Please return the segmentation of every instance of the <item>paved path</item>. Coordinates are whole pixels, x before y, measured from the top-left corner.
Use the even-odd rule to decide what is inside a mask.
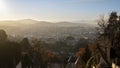
[[[15,67],[17,68],[21,68],[21,62],[19,62],[19,64]]]

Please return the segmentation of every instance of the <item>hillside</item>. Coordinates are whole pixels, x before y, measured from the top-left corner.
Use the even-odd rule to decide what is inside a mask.
[[[96,25],[94,24],[92,24],[87,21],[85,22],[87,23],[83,23],[79,22],[81,23],[69,22],[63,21],[65,22],[59,22],[55,23],[54,21],[54,23],[45,21],[38,21],[30,19],[24,19],[24,20],[8,21],[0,21],[0,29],[5,29],[3,30],[7,31],[7,33],[11,35],[16,35],[14,36],[18,35],[20,36],[35,37],[62,37],[66,36],[71,35],[78,37],[82,37],[84,35],[82,34],[87,35],[89,34],[87,33],[94,33]]]

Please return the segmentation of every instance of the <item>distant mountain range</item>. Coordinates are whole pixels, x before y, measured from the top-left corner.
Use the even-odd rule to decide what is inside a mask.
[[[4,29],[9,35],[16,35],[25,36],[32,37],[30,36],[37,37],[53,37],[60,36],[64,35],[62,36],[70,35],[74,35],[76,36],[81,34],[82,33],[89,32],[93,32],[95,31],[95,27],[97,26],[95,23],[95,21],[87,21],[83,20],[85,21],[73,22],[69,22],[65,21],[61,22],[52,22],[54,23],[45,21],[40,21],[29,19],[22,19],[24,20],[9,21],[0,21],[0,29]]]

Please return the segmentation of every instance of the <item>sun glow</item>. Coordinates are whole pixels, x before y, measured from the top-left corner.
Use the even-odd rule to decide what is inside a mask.
[[[4,15],[3,16],[7,14],[8,11],[7,10],[6,3],[5,5],[5,0],[0,0],[0,15]]]

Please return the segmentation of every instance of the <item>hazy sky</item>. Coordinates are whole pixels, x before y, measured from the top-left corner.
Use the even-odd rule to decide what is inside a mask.
[[[120,0],[0,0],[0,20],[6,20],[23,19],[29,19],[27,18],[38,20],[55,21],[73,21],[77,20],[75,21],[83,20],[96,19],[99,15],[104,14],[108,14],[112,11],[115,11],[120,12]]]

